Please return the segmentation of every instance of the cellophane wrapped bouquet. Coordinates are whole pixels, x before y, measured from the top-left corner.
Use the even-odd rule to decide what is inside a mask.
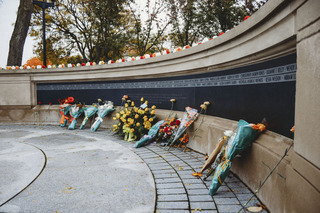
[[[92,126],[91,129],[93,132],[97,131],[97,130],[100,126],[102,122],[104,117],[109,113],[113,111],[114,111],[114,106],[113,102],[109,101],[105,101],[104,103],[100,104],[103,101],[99,100],[99,104],[97,114],[97,118],[96,116],[95,121]]]
[[[70,118],[68,117],[69,113],[71,107],[74,102],[74,98],[73,97],[70,97],[66,98],[61,100],[61,99],[58,100],[60,104],[60,112],[61,116],[60,125],[61,127],[65,127],[67,123],[67,122]]]
[[[155,112],[156,106],[152,106],[150,110],[148,107],[148,101],[144,101],[144,98],[141,98],[141,104],[138,108],[134,102],[128,99],[128,96],[125,95],[123,98],[124,102],[124,106],[116,115],[113,119],[118,123],[113,125],[113,131],[117,134],[123,137],[127,141],[134,141],[148,134],[148,130],[149,131],[156,120]]]
[[[71,122],[68,128],[70,130],[74,130],[77,122],[77,118],[79,118],[79,117],[83,112],[83,105],[81,104],[75,104],[71,106],[70,111],[71,120],[69,121]]]
[[[186,111],[183,118],[182,118],[179,126],[177,130],[171,137],[168,143],[169,147],[169,148],[174,145],[175,142],[184,134],[188,127],[189,127],[195,122],[199,115],[198,110],[194,109],[190,107],[186,107]]]
[[[243,151],[246,148],[257,138],[259,134],[263,132],[266,128],[264,124],[250,124],[243,120],[240,120],[238,124],[238,128],[236,133],[229,139],[227,144],[222,151],[223,155],[222,159],[220,163],[215,170],[214,176],[211,184],[209,190],[210,195],[213,196],[224,181],[231,167],[232,162],[236,155]]]
[[[83,129],[86,125],[89,119],[90,118],[95,115],[98,110],[98,108],[96,104],[94,104],[90,106],[84,106],[83,108],[85,117],[84,118],[82,123],[80,127],[80,129]]]

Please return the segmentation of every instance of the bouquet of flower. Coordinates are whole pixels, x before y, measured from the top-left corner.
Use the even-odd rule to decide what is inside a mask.
[[[172,134],[172,136],[168,143],[170,149],[171,146],[178,140],[191,124],[193,124],[196,119],[197,119],[199,114],[197,110],[190,107],[186,107],[186,111],[184,115],[183,119],[182,119],[178,129],[177,130],[173,136]]]
[[[97,130],[102,122],[104,117],[110,112],[114,111],[114,107],[113,102],[109,101],[108,101],[103,104],[104,105],[99,105],[97,115],[98,115],[95,119],[95,121],[92,126],[91,129],[93,132],[97,131]],[[101,102],[99,99],[99,103]]]
[[[181,122],[180,120],[175,117],[174,117],[170,119],[166,119],[166,121],[162,123],[162,124],[159,129],[159,131],[157,135],[157,141],[159,142],[164,141],[168,141],[177,130]]]
[[[238,124],[238,129],[236,134],[230,138],[227,144],[224,149],[224,154],[221,163],[217,167],[215,171],[213,179],[211,184],[209,190],[210,195],[213,196],[222,184],[226,177],[231,167],[232,161],[235,157],[238,154],[251,144],[261,132],[263,132],[266,128],[264,124],[250,124],[243,120],[240,120]]]
[[[138,139],[147,134],[150,129],[156,118],[155,113],[156,106],[152,106],[150,111],[148,107],[148,102],[141,98],[141,103],[140,107],[136,107],[134,101],[128,100],[126,95],[126,98],[122,100],[126,102],[124,104],[124,108],[118,113],[116,115],[113,119],[119,123],[112,126],[114,127],[113,131],[117,134],[124,137],[124,140],[131,141]]]
[[[144,146],[151,142],[157,134],[161,125],[164,123],[164,120],[160,121],[159,121],[154,125],[152,126],[147,135],[145,135],[137,142],[136,143],[134,147],[137,148]]]
[[[233,135],[233,131],[228,130],[224,132],[224,136],[221,138],[220,138],[218,143],[215,148],[206,161],[200,172],[196,172],[191,175],[198,177],[201,177],[203,172],[207,169],[212,165],[213,165],[213,169],[210,169],[210,170],[204,179],[211,175],[214,170],[218,165],[221,161],[223,159],[221,159],[224,154],[224,149],[222,149],[228,139]]]
[[[204,103],[200,105],[201,110],[198,116],[199,117],[202,113],[202,119],[200,123],[196,129],[194,130],[192,138],[189,140],[189,136],[187,142],[186,140],[182,140],[178,139],[181,141],[177,147],[180,147],[181,144],[185,144],[182,146],[185,148],[184,151],[187,149],[187,145],[190,140],[192,140],[196,137],[197,133],[201,127],[202,123],[203,124],[205,116],[204,115],[206,114],[208,106],[210,105],[210,102],[209,101],[205,101]]]
[[[60,121],[61,127],[65,127],[67,123],[67,122],[70,118],[67,116],[69,113],[69,111],[73,102],[74,102],[74,98],[73,97],[69,97],[63,100],[60,99],[58,100],[60,104],[60,113],[62,116]]]
[[[68,128],[70,130],[74,130],[76,125],[77,119],[83,112],[83,109],[82,104],[74,104],[73,106],[72,104],[70,111],[70,115],[72,118],[70,120],[71,123]]]
[[[95,115],[95,114],[98,110],[97,105],[93,105],[91,106],[87,106],[83,107],[84,112],[85,116],[85,117],[80,127],[80,129],[82,129],[86,126],[88,119],[94,115]]]

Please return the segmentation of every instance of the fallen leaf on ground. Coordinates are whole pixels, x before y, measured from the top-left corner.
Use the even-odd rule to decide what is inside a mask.
[[[262,211],[263,208],[262,207],[258,207],[252,206],[253,207],[248,207],[247,210],[251,212],[258,212]]]
[[[196,173],[192,173],[192,176],[198,177],[202,177],[202,174],[201,173],[195,172]]]

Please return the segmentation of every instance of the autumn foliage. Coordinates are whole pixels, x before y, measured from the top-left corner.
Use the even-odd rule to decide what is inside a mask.
[[[41,66],[43,65],[43,61],[36,57],[32,57],[34,58],[29,59],[25,65],[28,66],[36,66],[41,65]],[[46,64],[51,65],[53,64],[50,62]]]

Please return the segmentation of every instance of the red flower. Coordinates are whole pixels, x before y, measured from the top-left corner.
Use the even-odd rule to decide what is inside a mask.
[[[145,56],[141,56],[140,59],[145,59]]]
[[[180,125],[181,121],[180,123],[180,120],[176,120],[176,125]]]
[[[68,101],[69,103],[73,103],[74,102],[74,98],[72,97],[68,97]]]
[[[113,59],[112,61],[111,59],[111,64],[114,63]]]
[[[212,38],[208,39],[210,40],[214,39]]]
[[[244,20],[242,21],[244,21],[250,17],[251,16],[245,16]]]
[[[198,45],[202,44],[203,43],[199,42]]]
[[[49,102],[49,105],[52,105],[52,102]]]
[[[223,32],[221,32],[218,36],[222,35],[223,34],[225,33]]]
[[[175,124],[176,123],[172,122],[171,121],[170,126],[174,126]]]
[[[46,66],[44,65],[42,65],[42,68],[46,68]]]
[[[122,62],[125,62],[125,59],[123,57]]]
[[[40,101],[37,102],[39,106],[40,105],[43,103]]]
[[[169,54],[170,52],[169,48],[168,50],[167,48],[166,53]]]
[[[150,58],[154,57],[152,56],[154,55],[150,54]]]
[[[87,64],[83,63],[82,62],[81,66],[85,66]]]
[[[72,67],[75,67],[75,64],[72,64]]]
[[[94,65],[93,64],[93,62],[90,62],[90,66]]]

